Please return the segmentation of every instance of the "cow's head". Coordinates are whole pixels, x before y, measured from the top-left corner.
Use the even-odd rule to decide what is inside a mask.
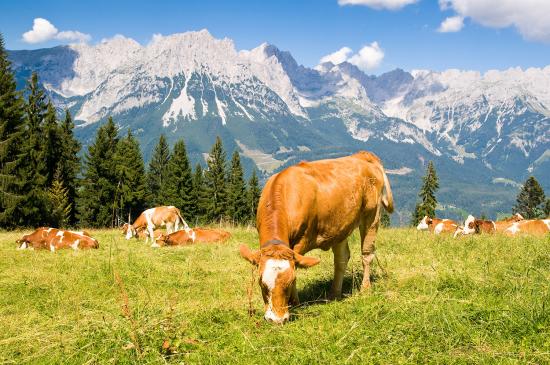
[[[137,231],[133,226],[133,225],[127,223],[125,224],[126,228],[125,238],[128,240],[134,237],[137,237]]]
[[[30,248],[29,246],[29,242],[25,239],[25,235],[24,237],[15,241],[18,246],[19,251],[20,250]]]
[[[130,224],[128,223],[124,223],[124,225],[122,227],[122,231],[123,235],[126,235],[128,230],[128,228]]]
[[[257,251],[252,251],[245,245],[240,245],[240,255],[249,262],[258,267],[260,277],[259,282],[261,289],[265,307],[264,319],[281,324],[289,319],[289,308],[292,294],[295,290],[296,280],[296,268],[307,268],[317,264],[321,261],[317,258],[303,256],[295,252],[285,245],[275,244],[277,245],[270,245]]]
[[[430,226],[433,222],[432,218],[431,218],[428,216],[424,216],[424,217],[419,223],[417,226],[417,230],[425,230],[429,229],[429,224]]]
[[[476,220],[474,216],[470,215],[469,214],[467,218],[465,221],[463,231],[462,233],[465,235],[476,233],[478,231],[479,221]]]

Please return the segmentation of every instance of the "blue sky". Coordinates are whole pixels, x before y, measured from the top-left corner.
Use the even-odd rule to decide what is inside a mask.
[[[550,7],[550,0],[517,1],[513,0],[379,0],[343,0],[339,0],[277,1],[221,1],[212,0],[190,1],[42,1],[19,0],[0,2],[0,30],[4,35],[8,49],[31,49],[55,46],[78,36],[67,31],[78,32],[92,44],[120,33],[146,45],[154,33],[169,34],[206,28],[217,38],[227,37],[233,39],[237,49],[250,49],[266,41],[291,52],[298,62],[307,66],[315,66],[322,57],[348,46],[351,51],[341,53],[344,58],[359,63],[367,73],[377,74],[399,67],[406,70],[419,69],[441,70],[451,68],[467,69],[483,71],[513,67],[542,67],[550,64]],[[23,40],[23,34],[32,29],[34,18],[44,18],[57,28],[54,39],[31,44]],[[361,4],[347,6],[344,2],[357,2]],[[445,18],[452,18],[443,26]]]

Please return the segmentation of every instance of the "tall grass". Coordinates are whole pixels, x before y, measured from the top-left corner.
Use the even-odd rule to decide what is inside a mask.
[[[203,244],[178,248],[153,249],[138,240],[125,241],[118,231],[92,231],[100,243],[100,250],[51,252],[16,251],[14,241],[22,232],[0,233],[0,363],[181,363],[481,363],[550,363],[550,238],[509,238],[498,236],[473,236],[455,240],[406,229],[381,230],[377,242],[379,264],[375,263],[372,276],[375,283],[371,292],[360,294],[361,268],[357,233],[351,240],[352,257],[344,285],[345,299],[335,302],[326,302],[332,276],[332,256],[330,252],[315,251],[308,254],[322,258],[321,265],[297,273],[300,298],[304,304],[293,310],[292,322],[277,327],[262,321],[263,305],[257,282],[251,283],[253,270],[236,252],[241,241],[257,248],[257,235],[254,229],[232,228],[233,239],[223,244]]]

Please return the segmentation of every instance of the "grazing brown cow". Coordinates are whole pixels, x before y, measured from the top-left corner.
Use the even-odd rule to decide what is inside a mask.
[[[136,232],[137,238],[142,239],[146,239],[149,237],[149,233],[146,228],[147,227],[142,227],[144,228],[136,229]],[[162,235],[162,231],[159,229],[155,229],[153,232],[155,239],[157,239]],[[128,229],[130,225],[126,222],[122,227],[122,232],[124,236],[127,234]]]
[[[179,225],[182,224],[182,226],[185,231],[190,231],[189,227],[181,215],[179,209],[173,206],[161,206],[148,209],[141,213],[139,217],[135,220],[133,224],[128,224],[126,227],[126,239],[138,236],[138,231],[143,229],[147,231],[146,242],[147,243],[150,237],[154,245],[155,241],[154,228],[165,226],[168,234],[179,230]]]
[[[417,230],[428,230],[433,233],[437,235],[443,233],[455,233],[459,227],[457,223],[452,220],[448,219],[443,219],[433,218],[426,216],[419,222],[417,226]]]
[[[189,232],[182,230],[165,235],[161,234],[157,239],[157,243],[158,247],[162,246],[166,246],[189,245],[194,243],[217,242],[221,242],[225,241],[231,237],[230,233],[226,231],[220,230],[201,228],[194,228]]]
[[[59,249],[72,247],[74,250],[90,248],[98,248],[99,245],[97,240],[83,233],[86,231],[80,232],[70,231],[53,228],[41,227],[36,230],[32,233],[28,235],[24,235],[21,239],[16,241],[20,245],[18,249],[23,249],[27,248],[34,249],[48,249],[54,252]]]
[[[283,324],[289,317],[289,303],[298,304],[295,269],[311,267],[319,263],[319,258],[302,256],[307,252],[319,248],[325,250],[332,249],[334,256],[334,278],[331,290],[331,297],[341,297],[343,279],[350,255],[347,238],[359,226],[361,239],[361,249],[364,272],[362,288],[370,288],[370,265],[374,257],[374,243],[380,219],[380,210],[382,206],[389,212],[393,212],[393,199],[389,182],[379,157],[367,152],[359,152],[348,157],[300,163],[270,177],[261,193],[257,213],[257,229],[259,233],[260,251],[251,251],[245,244],[240,247],[241,256],[259,268],[261,290],[265,306],[264,319]]]
[[[507,236],[514,236],[523,234],[534,235],[547,235],[550,231],[550,219],[541,219],[539,220],[524,220],[512,223],[504,232]]]
[[[495,222],[496,233],[497,232],[503,233],[501,232],[503,232],[514,223],[517,222],[522,221],[525,219],[524,218],[521,214],[517,213],[512,216]]]

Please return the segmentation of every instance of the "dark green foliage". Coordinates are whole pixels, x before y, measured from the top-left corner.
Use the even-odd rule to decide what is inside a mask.
[[[206,207],[206,216],[209,221],[218,221],[224,217],[227,209],[227,190],[225,173],[226,169],[226,154],[223,148],[221,138],[218,136],[210,152],[207,163],[208,164],[208,168],[205,174],[205,182],[208,201]]]
[[[250,210],[248,209],[247,202],[247,193],[243,170],[240,159],[239,153],[236,150],[233,154],[230,168],[228,176],[228,182],[227,191],[228,195],[227,210],[227,216],[235,222],[237,223],[241,223],[248,219]]]
[[[193,190],[195,205],[195,212],[191,215],[192,223],[196,223],[204,220],[206,213],[206,209],[208,202],[208,198],[204,178],[204,172],[201,165],[197,162],[193,176]],[[191,222],[187,223],[191,224]]]
[[[168,199],[167,204],[175,206],[179,208],[182,214],[185,219],[193,219],[196,209],[196,203],[193,185],[193,176],[186,150],[185,144],[183,140],[178,140],[174,146],[172,154],[168,164],[168,177],[167,181]]]
[[[118,224],[127,220],[133,221],[145,208],[147,196],[147,189],[144,163],[138,142],[129,129],[127,136],[119,140],[116,147],[116,151],[113,157],[116,174],[116,178],[117,188],[116,192],[117,216]]]
[[[62,183],[63,187],[67,189],[67,199],[71,207],[67,225],[76,225],[76,217],[77,195],[79,183],[78,178],[78,174],[80,173],[81,165],[79,154],[82,145],[76,139],[73,134],[74,126],[70,113],[67,109],[65,112],[65,117],[61,124],[61,129],[62,147],[60,156],[57,164],[59,171],[59,179]]]
[[[63,140],[62,129],[58,122],[55,108],[50,101],[47,105],[47,110],[44,117],[43,136],[43,157],[45,165],[45,169],[46,186],[51,188],[54,177],[58,169],[58,163],[62,154],[63,144]]]
[[[71,216],[72,206],[69,199],[68,189],[63,186],[63,182],[60,178],[60,169],[58,169],[54,175],[53,181],[48,191],[48,195],[52,211],[51,212],[51,225],[55,227],[65,227],[69,222]]]
[[[23,101],[20,95],[16,90],[16,84],[7,55],[2,34],[0,32],[0,227],[13,227],[15,224],[13,217],[14,210],[22,198],[17,185],[18,180],[17,175],[18,162],[22,157],[20,139],[23,127]]]
[[[384,208],[381,208],[381,214],[380,223],[381,227],[387,228],[390,227],[391,223],[390,217],[389,215]]]
[[[251,177],[248,182],[247,195],[247,205],[249,217],[250,221],[255,222],[258,204],[260,198],[261,192],[259,185],[258,176],[257,178],[256,170],[254,169]]]
[[[424,216],[435,217],[435,209],[437,205],[437,200],[434,193],[439,189],[438,179],[433,162],[429,161],[426,174],[423,178],[423,184],[419,193],[421,201],[416,204],[411,221],[412,225],[417,225]]]
[[[550,198],[546,199],[544,210],[545,217],[550,217]]]
[[[82,190],[79,199],[79,213],[81,225],[88,227],[102,227],[113,226],[115,223],[114,210],[116,206],[115,200],[117,188],[117,183],[116,168],[114,160],[114,156],[118,142],[117,133],[117,129],[111,117],[107,123],[98,129],[95,140],[88,148],[88,152],[85,157],[85,168],[84,177],[82,183]]]
[[[150,195],[149,202],[150,206],[158,206],[167,205],[169,198],[168,178],[169,174],[169,169],[170,153],[167,141],[163,134],[159,137],[159,141],[154,150],[152,158],[150,162],[147,177],[149,191]]]
[[[526,181],[520,191],[516,199],[516,204],[513,208],[512,213],[519,213],[526,219],[542,218],[546,216],[545,211],[546,199],[544,191],[534,176],[530,176]]]

